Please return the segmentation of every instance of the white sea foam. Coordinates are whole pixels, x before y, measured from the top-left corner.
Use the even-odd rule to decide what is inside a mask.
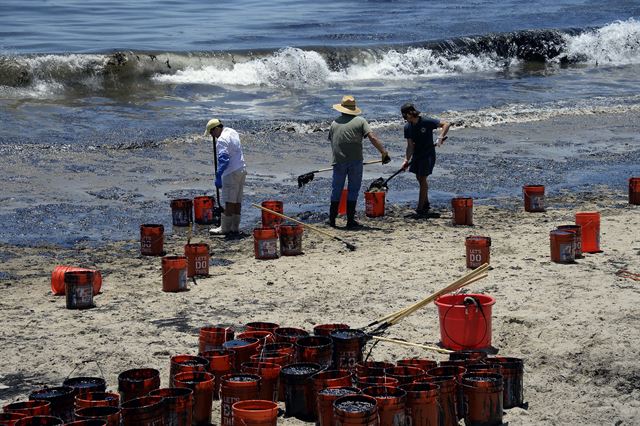
[[[565,53],[570,60],[595,64],[623,65],[640,63],[640,22],[632,18],[626,21],[619,21],[595,30],[575,36],[566,36],[567,49]]]

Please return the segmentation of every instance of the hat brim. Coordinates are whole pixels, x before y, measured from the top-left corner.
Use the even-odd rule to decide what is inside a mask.
[[[349,109],[344,107],[340,104],[334,104],[332,108],[342,113],[356,116],[361,114],[362,113],[361,109],[357,107],[354,109]]]

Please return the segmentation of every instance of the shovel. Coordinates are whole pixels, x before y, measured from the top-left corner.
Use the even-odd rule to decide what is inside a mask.
[[[317,173],[326,171],[333,170],[333,166],[329,167],[312,171],[298,176],[298,187],[300,188],[310,182],[314,179],[314,174]],[[363,165],[373,164],[382,162],[382,160],[374,160],[368,161],[363,163]]]
[[[382,177],[378,178],[369,185],[368,192],[370,192],[387,191],[388,189],[387,183],[394,177],[396,176],[405,170],[405,169],[401,168],[388,178],[386,180]]]

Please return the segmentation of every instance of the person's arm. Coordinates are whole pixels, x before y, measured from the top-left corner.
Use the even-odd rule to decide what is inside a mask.
[[[216,188],[222,188],[222,176],[228,166],[230,161],[229,148],[229,144],[227,140],[219,138],[216,142],[217,152],[218,158],[217,156],[218,166],[215,181]]]
[[[437,145],[439,146],[443,145],[446,139],[446,136],[448,132],[451,124],[445,121],[440,121],[438,128],[440,128],[440,135],[438,139]]]
[[[405,160],[404,160],[401,168],[405,171],[408,166],[410,161],[411,161],[414,150],[415,144],[412,139],[405,139],[407,140],[407,144],[405,156]]]
[[[386,164],[391,161],[390,157],[387,151],[385,150],[383,145],[379,138],[371,131],[366,135],[368,137],[374,147],[380,152],[382,159],[382,164]]]

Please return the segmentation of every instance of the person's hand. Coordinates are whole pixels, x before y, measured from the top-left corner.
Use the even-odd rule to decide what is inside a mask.
[[[441,137],[437,138],[436,145],[437,146],[442,146],[447,138],[449,137],[445,136],[443,137]]]
[[[407,169],[409,165],[409,161],[406,159],[405,159],[402,164],[401,168],[403,171],[407,171],[405,170]]]
[[[391,161],[391,157],[389,155],[387,151],[385,151],[381,154],[382,164],[386,164],[390,162]]]
[[[222,178],[221,174],[217,173],[216,175],[215,182],[215,187],[219,189],[222,187]]]

